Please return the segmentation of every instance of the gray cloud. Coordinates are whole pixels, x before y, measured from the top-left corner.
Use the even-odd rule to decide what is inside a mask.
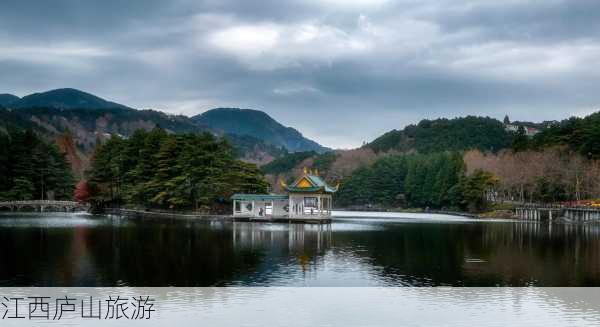
[[[597,63],[600,53],[600,3],[592,0],[505,1],[407,0],[356,0],[236,1],[232,0],[120,1],[87,2],[71,0],[48,1],[4,1],[0,16],[0,92],[11,92],[19,95],[59,87],[76,87],[131,106],[164,110],[173,113],[196,114],[216,106],[257,107],[327,146],[340,147],[357,146],[393,128],[399,128],[423,118],[450,117],[469,114],[488,115],[501,118],[506,112],[514,119],[558,119],[594,111],[600,99],[596,88],[600,75]]]

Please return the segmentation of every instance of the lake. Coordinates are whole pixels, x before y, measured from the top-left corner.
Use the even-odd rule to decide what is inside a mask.
[[[600,226],[559,224],[495,220],[481,220],[441,215],[419,214],[335,212],[333,224],[325,225],[231,222],[219,220],[137,220],[85,214],[43,213],[0,214],[0,286],[283,286],[600,286]]]

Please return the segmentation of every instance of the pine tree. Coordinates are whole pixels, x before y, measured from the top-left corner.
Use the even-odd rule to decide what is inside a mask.
[[[526,134],[526,132],[524,126],[519,126],[516,134],[513,140],[512,144],[512,148],[514,152],[524,151],[528,149],[529,147],[529,140]]]

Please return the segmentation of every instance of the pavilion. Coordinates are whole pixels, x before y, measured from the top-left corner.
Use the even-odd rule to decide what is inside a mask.
[[[333,207],[332,196],[338,189],[339,185],[335,187],[328,185],[318,174],[316,169],[314,173],[304,168],[302,176],[289,186],[282,182],[282,185],[287,194],[234,194],[231,198],[233,201],[233,216],[238,217],[271,219],[280,218],[309,220],[307,219],[314,219],[319,220],[329,218]]]

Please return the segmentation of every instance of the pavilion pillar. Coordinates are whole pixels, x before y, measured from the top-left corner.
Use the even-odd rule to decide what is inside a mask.
[[[318,198],[318,215],[321,216],[322,216],[322,210],[323,208],[322,203],[322,199],[323,199],[320,195]]]

